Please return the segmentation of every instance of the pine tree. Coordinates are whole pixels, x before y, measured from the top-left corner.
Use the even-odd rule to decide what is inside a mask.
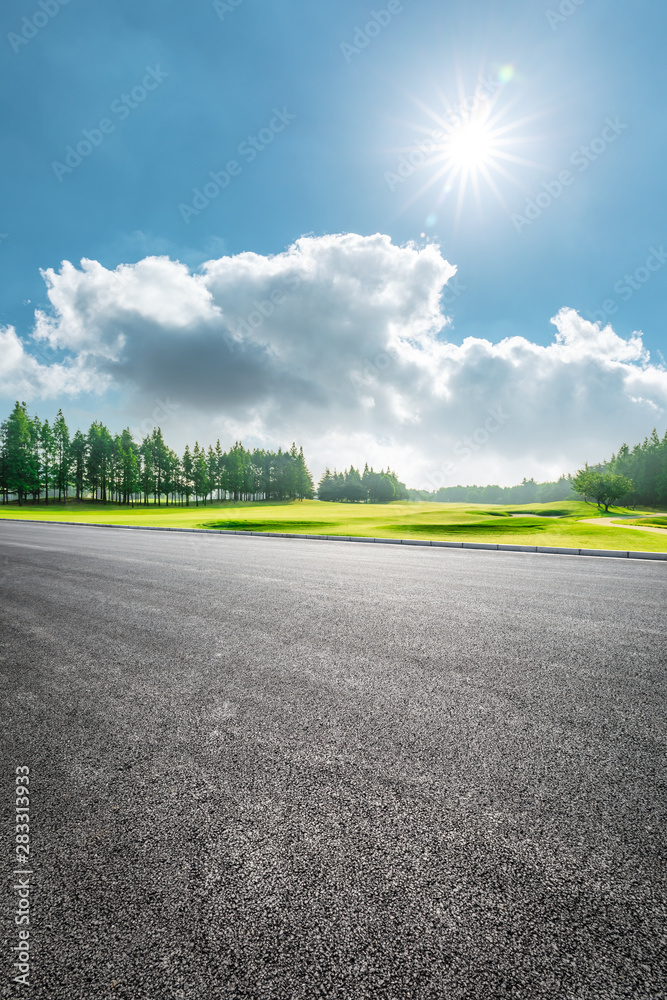
[[[70,449],[73,466],[73,475],[76,499],[80,501],[83,500],[86,480],[86,474],[88,443],[85,437],[81,431],[77,430],[72,440]]]
[[[221,492],[224,488],[224,475],[223,454],[219,438],[218,440],[217,438],[215,452],[215,472],[214,479],[215,487],[217,490],[217,498],[219,502],[221,499]]]
[[[333,476],[329,468],[327,467],[319,482],[317,489],[317,497],[320,501],[329,502],[333,501],[335,499],[334,494],[335,493]]]
[[[67,497],[71,481],[72,455],[71,455],[69,430],[61,409],[59,409],[53,427],[56,453],[56,484],[58,491],[58,502]]]
[[[182,483],[183,491],[186,497],[186,506],[190,505],[190,497],[193,491],[194,467],[193,459],[188,445],[186,445],[181,465],[182,475]]]
[[[17,402],[5,424],[5,441],[6,487],[9,494],[16,494],[19,506],[26,500],[34,485],[31,448],[33,438],[30,421],[27,412],[26,404]]]
[[[297,471],[297,496],[300,500],[313,498],[315,494],[314,483],[310,472],[307,467],[302,447],[300,447],[297,462],[298,462]]]
[[[363,501],[366,497],[366,492],[363,486],[360,474],[354,467],[350,466],[349,470],[345,473],[344,484],[344,498],[349,502],[355,503]]]
[[[49,488],[55,480],[57,475],[57,470],[55,462],[55,437],[49,423],[47,418],[41,425],[39,430],[40,458],[40,463],[41,475],[44,486],[45,498],[45,503],[48,504],[49,500]]]

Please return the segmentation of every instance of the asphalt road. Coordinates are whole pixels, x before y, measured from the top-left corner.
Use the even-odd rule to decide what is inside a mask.
[[[560,998],[658,998],[667,996],[665,727],[667,567],[664,563],[597,558],[2,523],[0,527],[0,666],[2,677],[4,883],[2,996],[50,1000],[261,998],[296,1000]],[[13,854],[15,767],[30,767],[30,988],[12,983],[11,955],[16,941]]]

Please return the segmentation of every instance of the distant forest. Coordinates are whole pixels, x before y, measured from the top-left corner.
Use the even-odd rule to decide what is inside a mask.
[[[215,447],[186,446],[181,457],[165,444],[161,430],[158,426],[139,443],[134,441],[130,429],[114,436],[99,420],[93,423],[86,434],[78,430],[72,436],[61,410],[52,424],[28,415],[25,403],[17,402],[10,416],[0,424],[0,489],[3,504],[11,500],[55,502],[71,496],[118,503],[148,503],[151,497],[155,503],[205,504],[215,496],[219,500],[276,500],[313,498],[314,486],[302,452],[294,443],[288,451],[247,450],[238,442],[224,453],[218,440]]]
[[[518,504],[545,503],[570,499],[581,499],[571,489],[569,478],[563,475],[558,481],[538,483],[532,479],[524,479],[518,486],[502,487],[496,485],[482,486],[460,486],[444,487],[433,493],[423,491],[409,490],[410,499],[434,500],[448,502],[458,502],[504,504]]]
[[[17,402],[8,418],[0,424],[0,492],[3,504],[13,501],[54,502],[70,497],[121,503],[154,503],[205,504],[213,500],[276,500],[317,498],[324,501],[377,503],[411,499],[447,502],[526,504],[580,499],[571,489],[569,476],[553,482],[536,483],[532,478],[512,487],[488,486],[451,486],[432,493],[407,488],[392,470],[376,472],[366,464],[363,473],[352,466],[341,473],[327,468],[316,491],[301,448],[293,444],[288,451],[248,450],[238,441],[226,452],[217,440],[216,445],[186,447],[181,456],[168,447],[158,426],[138,443],[128,428],[114,436],[102,422],[94,421],[85,435],[79,429],[72,435],[60,409],[52,425],[28,414],[26,404]],[[625,444],[609,460],[588,468],[592,471],[617,473],[632,479],[635,489],[626,504],[667,508],[667,431],[661,440],[654,428],[651,435],[631,449]]]
[[[667,506],[667,431],[661,440],[655,428],[651,435],[631,449],[625,444],[607,461],[587,467],[592,471],[607,472],[626,476],[634,482],[634,491],[625,502],[629,506],[644,505],[650,507]],[[531,479],[513,487],[487,486],[462,486],[444,487],[433,493],[413,490],[408,491],[410,499],[434,500],[448,502],[476,502],[506,504],[519,504],[542,503],[581,498],[571,490],[569,477],[563,475],[558,481],[538,483]]]
[[[409,499],[410,492],[403,483],[399,481],[395,472],[387,471],[376,472],[366,464],[362,474],[352,466],[340,474],[336,470],[332,472],[327,468],[318,486],[317,494],[319,499],[323,501],[354,502],[372,502],[376,503]]]

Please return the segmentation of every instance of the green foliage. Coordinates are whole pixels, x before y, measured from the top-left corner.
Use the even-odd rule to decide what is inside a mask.
[[[588,471],[622,476],[633,482],[632,493],[621,493],[615,500],[626,498],[628,503],[645,505],[651,507],[667,507],[667,432],[660,439],[655,428],[651,435],[631,449],[624,443],[618,453],[609,460],[592,467]],[[519,485],[510,487],[488,486],[463,486],[443,487],[435,493],[413,490],[409,490],[409,499],[461,503],[469,502],[507,504],[546,503],[572,499],[577,495],[572,486],[572,477],[561,476],[559,480],[552,482],[536,483],[532,480],[525,480]]]
[[[11,494],[15,494],[20,505],[29,495],[39,491],[39,466],[36,450],[37,440],[34,425],[29,419],[25,403],[16,402],[15,406],[7,420],[2,423],[0,430],[2,441],[3,460],[2,465],[3,476],[2,491],[4,500]]]
[[[332,472],[327,468],[318,486],[317,495],[320,501],[359,503],[357,502],[385,503],[396,500],[408,499],[408,491],[404,484],[399,481],[396,473],[389,470],[377,473],[366,464],[362,475],[352,466],[343,473]]]
[[[599,507],[603,506],[607,512],[610,505],[632,494],[634,490],[634,484],[632,480],[625,476],[616,473],[593,470],[587,467],[577,472],[571,480],[572,490],[586,499],[593,499]]]
[[[655,428],[642,444],[637,444],[630,450],[627,445],[623,444],[617,455],[613,455],[610,461],[605,463],[603,467],[605,471],[622,475],[632,480],[634,484],[634,490],[631,499],[631,503],[654,507],[667,507],[667,431],[660,440]]]
[[[314,498],[314,485],[302,450],[294,442],[289,451],[246,450],[239,441],[225,454],[218,440],[215,447],[186,446],[182,459],[165,443],[160,427],[156,427],[138,444],[128,428],[113,437],[104,424],[95,420],[85,435],[78,429],[72,438],[63,415],[59,410],[53,425],[28,416],[25,403],[17,403],[9,417],[0,424],[0,492],[4,504],[15,498],[21,505],[29,498],[53,502],[57,489],[59,501],[68,497],[73,487],[77,498],[131,504],[138,500],[144,504],[181,501],[189,505],[193,495],[197,505],[211,503],[215,492],[219,500],[305,500]]]
[[[496,485],[482,486],[463,486],[443,487],[434,494],[414,498],[459,503],[463,502],[474,503],[520,504],[545,503],[573,498],[569,479],[564,476],[553,482],[537,483],[532,479],[524,479],[521,484],[510,487],[501,487]]]

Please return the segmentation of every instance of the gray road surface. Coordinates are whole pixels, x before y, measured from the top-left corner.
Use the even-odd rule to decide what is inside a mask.
[[[664,563],[311,541],[137,532],[0,523],[0,658],[3,732],[2,805],[5,857],[1,996],[51,1000],[262,998],[293,1000],[561,998],[658,998],[667,996],[665,713],[667,567]],[[12,983],[11,949],[16,943],[13,832],[15,766],[30,767],[30,988]]]

